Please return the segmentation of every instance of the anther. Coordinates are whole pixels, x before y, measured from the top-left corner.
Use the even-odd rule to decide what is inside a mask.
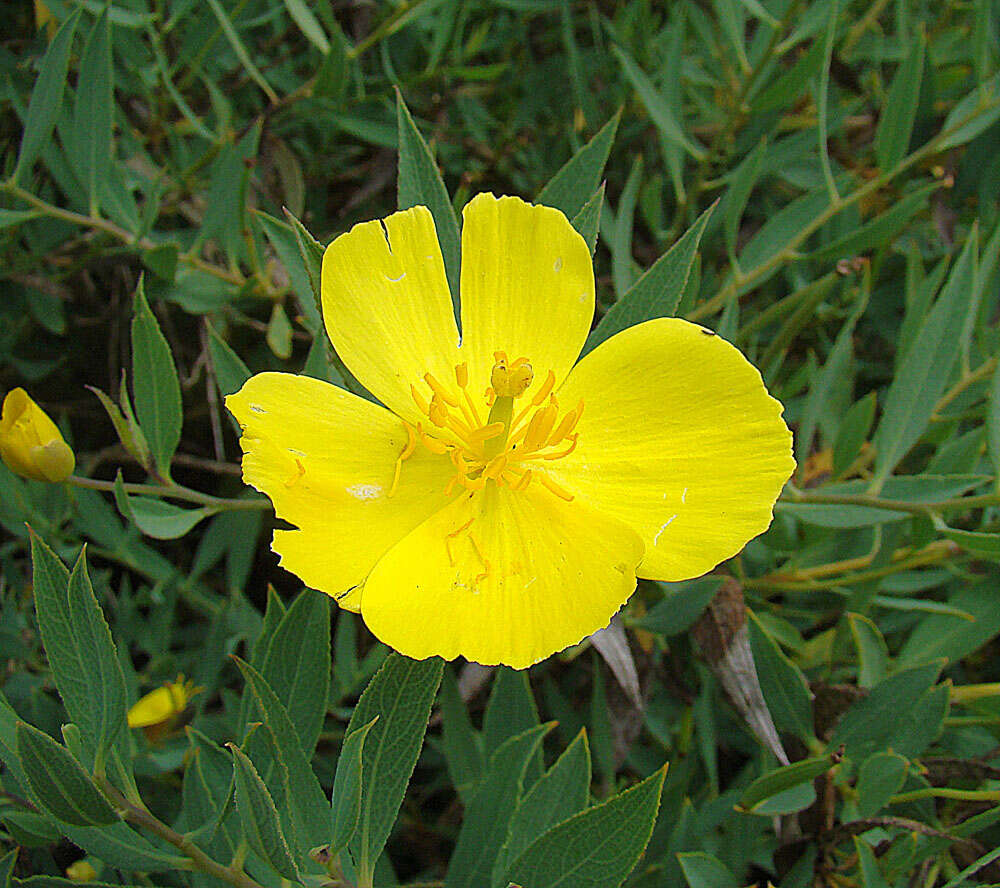
[[[429,406],[427,400],[421,395],[412,383],[410,387],[412,397],[420,413],[426,415],[428,414]]]
[[[428,415],[432,423],[437,426],[442,428],[448,423],[449,415],[447,408],[443,403],[436,391],[429,405]]]
[[[424,374],[424,380],[437,396],[448,405],[454,407],[458,407],[458,402],[441,384],[430,372]]]
[[[469,443],[480,443],[490,439],[494,438],[503,433],[505,426],[503,422],[493,422],[473,431],[469,436]]]
[[[284,482],[285,488],[290,488],[299,481],[299,480],[305,473],[305,469],[301,461],[295,458],[296,470],[294,475]]]
[[[538,477],[541,484],[558,497],[569,503],[575,496],[566,490],[554,481],[543,472],[539,472]]]
[[[492,460],[487,465],[483,472],[483,477],[495,480],[503,473],[508,461],[506,455],[500,455]]]
[[[456,382],[460,389],[465,389],[468,384],[468,364],[464,362],[456,365],[455,370]]]
[[[550,404],[536,412],[531,421],[524,442],[524,448],[529,451],[537,449],[547,440],[555,421],[557,414],[557,409],[554,405]]]
[[[546,377],[537,393],[532,397],[532,405],[537,407],[541,405],[549,395],[553,388],[555,383],[555,376],[554,371],[550,369],[547,374]]]

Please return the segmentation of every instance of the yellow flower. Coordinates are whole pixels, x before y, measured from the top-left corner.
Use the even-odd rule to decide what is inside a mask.
[[[185,681],[183,676],[179,676],[175,682],[157,688],[140,698],[130,709],[127,715],[127,723],[130,728],[146,728],[169,722],[185,710],[191,698],[202,689],[195,687],[193,681]]]
[[[699,326],[675,318],[649,321],[620,332],[576,363],[594,315],[594,279],[589,248],[560,211],[511,198],[480,194],[463,210],[460,337],[431,214],[421,206],[356,226],[327,247],[321,272],[325,327],[342,361],[385,408],[315,379],[280,373],[257,374],[226,402],[243,427],[243,478],[272,499],[277,515],[299,528],[275,531],[272,547],[284,567],[361,615],[376,636],[409,657],[442,656],[524,668],[604,627],[636,587],[636,577],[675,581],[704,574],[770,525],[773,503],[793,468],[790,434],[758,373],[733,346]]]
[[[65,871],[67,877],[71,880],[77,882],[89,882],[94,881],[97,877],[97,872],[91,863],[85,859],[80,859],[69,865]]]
[[[10,391],[4,399],[0,421],[0,457],[12,471],[24,477],[40,481],[61,482],[71,475],[75,466],[74,454],[62,437],[58,428],[46,414],[27,394],[21,387]]]

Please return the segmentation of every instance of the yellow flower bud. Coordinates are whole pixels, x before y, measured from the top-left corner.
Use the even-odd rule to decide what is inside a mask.
[[[4,399],[0,421],[0,457],[7,466],[18,475],[35,480],[53,482],[62,482],[71,475],[75,466],[74,453],[64,440],[56,425],[21,387],[10,391]]]
[[[130,728],[146,728],[168,722],[183,712],[191,698],[201,690],[190,681],[185,681],[183,676],[179,676],[175,682],[157,688],[139,699],[130,709],[127,715],[127,723]]]
[[[94,881],[97,877],[97,873],[94,867],[85,859],[80,859],[69,865],[65,871],[67,877],[71,880],[77,882],[89,882]]]

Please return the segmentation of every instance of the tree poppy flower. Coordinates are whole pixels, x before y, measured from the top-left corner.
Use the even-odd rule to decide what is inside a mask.
[[[702,575],[769,526],[774,502],[792,470],[791,436],[757,370],[731,345],[702,327],[677,319],[656,319],[619,332],[577,362],[594,316],[594,278],[589,247],[560,211],[481,193],[462,212],[461,336],[456,325],[441,253],[430,211],[420,206],[357,225],[326,248],[322,272],[322,304],[327,333],[344,364],[384,407],[315,379],[281,373],[258,373],[225,402],[242,426],[243,477],[271,498],[277,515],[298,528],[275,531],[272,547],[283,567],[360,615],[376,636],[410,658],[457,657],[523,669],[605,627],[642,578],[678,580]]]
[[[49,482],[62,482],[71,475],[75,467],[75,458],[72,450],[63,438],[57,426],[21,387],[9,391],[4,399],[0,419],[0,457],[7,466],[17,474],[30,479]]]

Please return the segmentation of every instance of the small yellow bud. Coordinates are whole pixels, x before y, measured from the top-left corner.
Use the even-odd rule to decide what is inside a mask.
[[[34,0],[35,23],[37,30],[45,29],[48,40],[51,41],[58,27],[57,21],[43,0]]]
[[[127,720],[129,728],[143,728],[150,727],[168,722],[184,711],[192,697],[201,690],[190,681],[185,681],[183,676],[179,676],[175,682],[157,688],[139,699],[128,711]]]
[[[75,467],[75,458],[71,449],[66,443],[56,425],[21,387],[10,391],[4,399],[0,421],[0,457],[7,466],[18,475],[35,480],[53,482],[62,482],[71,475]]]
[[[80,859],[69,865],[65,871],[67,877],[71,880],[77,882],[90,882],[95,880],[98,874],[93,866],[85,859]]]

